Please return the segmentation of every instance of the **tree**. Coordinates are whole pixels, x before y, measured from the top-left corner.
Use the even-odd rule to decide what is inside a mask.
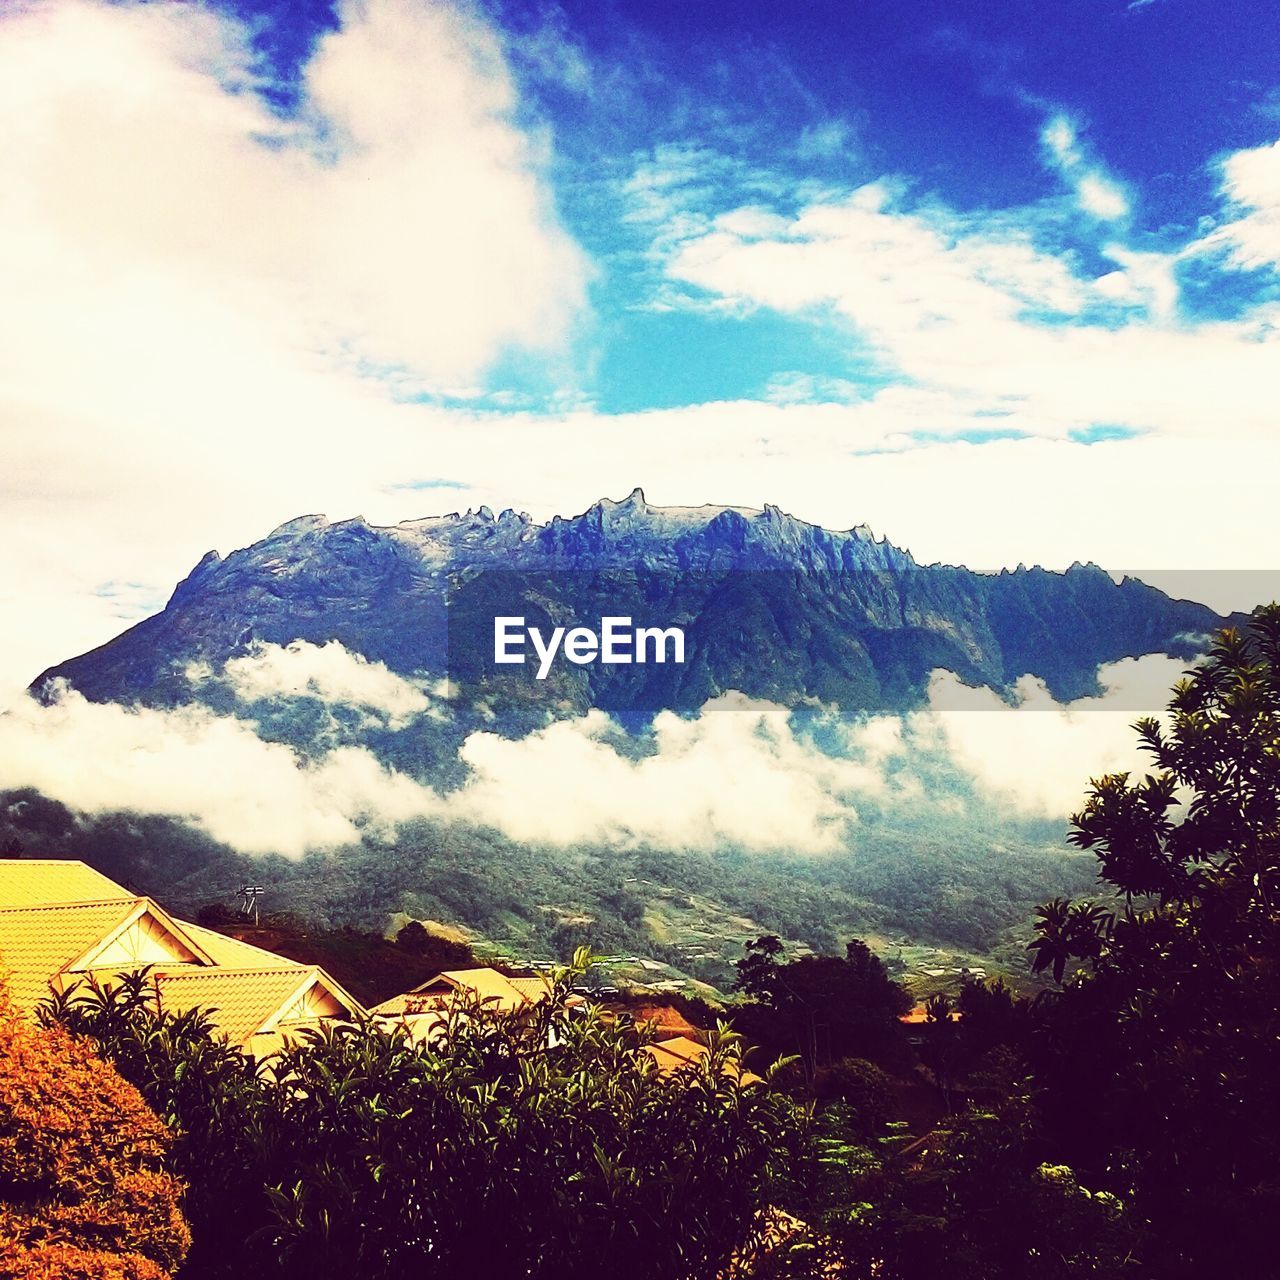
[[[888,977],[883,965],[864,943],[855,939],[848,944],[845,957],[808,955],[785,963],[783,946],[776,937],[766,936],[746,945],[746,957],[738,963],[737,986],[752,998],[737,1016],[736,1024],[774,1054],[799,1054],[807,1086],[812,1089],[819,1069],[847,1056],[894,1061],[903,1055],[903,1036],[898,1017],[912,1006],[909,996]]]
[[[1073,818],[1073,842],[1096,853],[1101,877],[1117,894],[1112,904],[1051,903],[1040,913],[1034,963],[1066,981],[1032,1046],[1050,1140],[1078,1170],[1128,1197],[1150,1228],[1145,1260],[1152,1273],[1173,1280],[1219,1275],[1252,1278],[1276,1273],[1272,1224],[1280,1210],[1280,1113],[1274,1083],[1280,1076],[1280,606],[1258,610],[1246,632],[1222,631],[1202,664],[1174,687],[1166,726],[1148,717],[1134,726],[1156,769],[1138,781],[1123,773],[1095,779],[1083,810]]]
[[[207,1023],[155,1013],[142,982],[109,992],[88,990],[51,1008],[49,1014],[93,1036],[183,1134],[175,1150],[189,1179],[197,1244],[183,1280],[226,1274],[302,1277],[343,1273],[369,1280],[412,1274],[583,1278],[611,1272],[711,1280],[754,1238],[779,1168],[803,1131],[803,1114],[788,1099],[744,1078],[742,1040],[725,1029],[712,1034],[707,1059],[670,1076],[659,1075],[643,1046],[649,1032],[570,1002],[571,986],[589,959],[582,954],[554,979],[549,997],[519,1017],[466,1001],[451,1006],[429,1043],[413,1042],[402,1028],[374,1024],[326,1025],[286,1051],[264,1071],[235,1067],[225,1046],[209,1038]]]
[[[944,994],[938,994],[929,999],[925,1006],[926,1014],[919,1054],[922,1062],[929,1070],[942,1094],[947,1111],[953,1111],[953,1090],[963,1074],[969,1059],[960,1026],[954,1016],[950,1001]]]
[[[431,934],[421,922],[416,920],[410,920],[399,931],[396,935],[396,944],[413,955],[425,955],[431,944]]]
[[[736,964],[737,975],[733,984],[733,989],[741,992],[751,999],[761,1003],[771,1003],[774,997],[777,974],[785,946],[776,935],[763,935],[744,945],[745,956]]]
[[[26,1020],[16,1011],[0,978],[0,1273],[21,1280],[79,1276],[89,1280],[164,1280],[185,1258],[191,1238],[179,1208],[183,1185],[165,1169],[170,1136],[136,1090],[89,1047],[59,1027],[40,1027]]]

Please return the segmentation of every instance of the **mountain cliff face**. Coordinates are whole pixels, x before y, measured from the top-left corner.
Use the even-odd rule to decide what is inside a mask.
[[[176,589],[166,608],[102,647],[48,669],[32,687],[61,676],[89,699],[169,705],[201,697],[191,670],[214,670],[258,644],[334,641],[403,675],[449,677],[458,691],[502,709],[539,705],[567,715],[598,705],[622,712],[690,710],[729,688],[791,705],[813,697],[851,711],[905,710],[917,704],[935,667],[1000,690],[1027,672],[1042,678],[1059,699],[1093,691],[1098,664],[1154,651],[1190,656],[1222,619],[1202,605],[1175,600],[1134,579],[1116,583],[1101,567],[1074,565],[1063,574],[1028,568],[983,575],[961,567],[925,566],[863,527],[832,532],[789,517],[776,508],[655,508],[636,490],[622,502],[603,500],[578,517],[537,524],[521,513],[478,510],[375,527],[358,518],[330,524],[322,515],[297,518],[225,559],[210,551]],[[632,615],[638,623],[685,628],[687,659],[681,666],[559,665],[545,682],[534,683],[531,669],[492,666],[494,614],[517,614],[538,627],[596,625],[605,614]]]

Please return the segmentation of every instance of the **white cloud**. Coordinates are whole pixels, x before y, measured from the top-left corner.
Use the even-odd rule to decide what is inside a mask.
[[[246,702],[281,697],[316,697],[326,702],[361,709],[397,730],[432,710],[432,702],[422,687],[390,671],[383,663],[371,661],[334,640],[319,646],[301,640],[285,646],[259,643],[248,653],[228,660],[221,673],[238,697]],[[205,669],[187,674],[206,679],[213,673]]]
[[[1225,421],[1236,436],[1272,436],[1271,392],[1280,346],[1275,307],[1261,307],[1237,321],[1188,323],[1178,320],[1174,257],[1109,245],[1105,251],[1121,268],[1092,278],[1078,274],[1069,256],[1047,253],[1001,218],[967,218],[934,204],[905,209],[885,184],[869,184],[839,201],[806,207],[779,232],[746,236],[724,220],[683,240],[667,261],[670,276],[737,303],[814,317],[833,311],[850,322],[890,369],[936,397],[936,434],[996,427],[1058,438],[1102,424],[1209,438]]]
[[[259,308],[280,339],[314,350],[409,367],[420,375],[446,381],[472,378],[510,342],[543,348],[558,341],[582,297],[583,258],[559,228],[536,174],[537,151],[513,125],[514,91],[492,32],[455,10],[412,0],[368,0],[339,6],[339,30],[324,37],[303,70],[299,119],[281,121],[252,93],[256,75],[243,28],[205,8],[173,3],[115,6],[56,0],[0,24],[0,97],[9,125],[0,144],[12,262],[39,295],[80,289],[105,306],[86,286],[103,284],[120,293],[116,313],[147,324],[160,280],[197,287],[204,305]]]
[[[1103,694],[1064,704],[1056,702],[1040,680],[1026,675],[1015,685],[1016,705],[1008,705],[989,689],[966,687],[951,672],[935,672],[930,683],[929,707],[909,718],[910,736],[916,743],[936,742],[1002,806],[1043,817],[1064,817],[1081,808],[1089,779],[1117,771],[1141,775],[1153,769],[1151,757],[1140,750],[1132,725],[1141,715],[1161,715],[1168,701],[1171,687],[1187,668],[1184,662],[1159,654],[1104,665],[1098,672]]]
[[[1234,212],[1233,218],[1206,239],[1208,245],[1225,244],[1230,249],[1233,263],[1241,268],[1280,267],[1280,139],[1271,144],[1232,153],[1222,163],[1222,192]]]
[[[654,720],[654,753],[634,760],[621,753],[607,740],[614,723],[600,711],[553,725],[516,742],[488,734],[472,734],[461,752],[473,775],[454,801],[454,812],[497,827],[517,839],[563,845],[584,842],[650,843],[672,849],[710,849],[726,844],[757,851],[828,852],[840,846],[856,816],[855,796],[882,790],[878,773],[860,762],[829,757],[794,733],[786,708],[729,694],[706,704],[697,716],[686,719],[665,711]]]
[[[553,369],[589,270],[550,209],[541,136],[523,135],[507,71],[479,20],[433,4],[350,6],[309,66],[300,120],[287,123],[264,109],[252,89],[262,73],[238,25],[199,5],[47,2],[6,9],[0,24],[0,419],[4,465],[0,469],[0,680],[19,687],[49,664],[104,642],[153,606],[211,545],[228,552],[300,512],[361,513],[380,523],[483,502],[548,518],[643,484],[653,502],[779,504],[801,517],[841,528],[867,521],[922,557],[986,566],[1086,559],[1139,569],[1262,568],[1280,533],[1270,479],[1280,468],[1271,411],[1277,348],[1263,309],[1227,325],[1179,322],[1170,260],[1112,256],[1117,268],[1094,280],[1016,231],[1023,210],[967,219],[874,185],[847,201],[818,196],[800,217],[774,210],[779,178],[741,165],[730,178],[705,150],[657,147],[634,197],[650,199],[654,242],[680,269],[670,306],[705,288],[702,304],[729,313],[759,305],[818,311],[859,328],[912,380],[850,403],[720,403],[623,416],[448,413],[391,396],[425,379],[460,385],[511,344],[547,342]],[[1047,311],[1081,321],[1098,305],[1135,311],[1129,322],[1054,331],[1026,318]],[[1231,166],[1233,198],[1266,201],[1266,155]],[[783,380],[769,390],[777,400],[847,399],[839,383]],[[1144,439],[1085,448],[1065,436],[1103,423],[1148,431]],[[984,445],[919,443],[997,427],[1036,437]],[[715,219],[690,193],[740,190],[742,210]],[[455,488],[408,497],[403,485],[436,480]],[[1224,588],[1217,603],[1252,604],[1255,597]],[[94,593],[125,578],[129,592]]]
[[[5,636],[6,681],[24,682],[65,652],[101,642],[119,628],[111,602],[92,596],[98,584],[127,575],[163,592],[210,545],[239,546],[291,514],[323,505],[345,512],[374,505],[384,488],[422,463],[437,414],[390,400],[396,380],[465,386],[513,345],[540,352],[553,370],[582,307],[587,261],[558,224],[544,177],[545,145],[516,128],[514,90],[492,34],[475,17],[426,0],[351,0],[305,66],[297,119],[278,118],[254,92],[263,74],[241,25],[204,5],[47,2],[7,9],[0,18],[0,274],[6,283],[0,302],[0,585],[7,616],[21,608],[28,625]]]
[[[65,687],[48,706],[22,697],[0,716],[0,789],[33,788],[77,812],[90,815],[121,811],[169,815],[192,823],[214,838],[246,852],[298,856],[308,849],[336,847],[359,839],[362,830],[386,831],[408,819],[440,811],[439,800],[429,788],[383,767],[369,751],[354,747],[337,748],[313,762],[305,762],[286,746],[261,741],[250,722],[216,715],[196,707],[164,710],[92,703]]]
[[[839,753],[824,751],[788,708],[730,693],[708,702],[692,717],[658,714],[645,754],[637,754],[613,720],[598,709],[513,740],[481,731],[468,736],[459,754],[470,772],[462,788],[446,795],[382,765],[364,748],[343,746],[306,761],[286,746],[259,739],[252,722],[192,706],[168,710],[91,703],[64,686],[47,706],[23,697],[0,717],[0,791],[31,787],[87,816],[120,811],[173,816],[244,852],[294,855],[356,841],[367,830],[390,836],[398,824],[417,817],[492,827],[516,840],[562,847],[591,843],[706,851],[728,846],[759,852],[829,853],[851,846],[861,804],[918,814],[924,806],[971,823],[988,803],[1001,812],[1062,819],[1080,805],[1088,779],[1104,772],[1147,769],[1130,726],[1139,714],[1161,712],[1183,664],[1161,654],[1101,667],[1102,696],[1058,705],[1034,677],[1019,680],[1013,706],[986,689],[967,688],[948,672],[934,672],[927,706],[909,715],[842,720],[834,711],[818,714],[820,737],[840,742]],[[405,690],[389,690],[377,676],[319,650],[305,659],[338,701],[402,706]],[[255,695],[294,691],[297,670],[286,657],[279,668],[259,668],[246,688]],[[977,809],[966,805],[956,772],[978,788]]]
[[[1051,163],[1074,189],[1079,207],[1094,218],[1104,221],[1119,221],[1130,213],[1129,200],[1120,186],[1096,163],[1089,159],[1073,123],[1065,115],[1056,115],[1046,123],[1041,136]]]

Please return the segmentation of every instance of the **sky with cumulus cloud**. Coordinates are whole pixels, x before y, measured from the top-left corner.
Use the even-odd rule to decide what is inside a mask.
[[[981,567],[1094,560],[1118,569],[1272,570],[1279,522],[1272,484],[1280,466],[1280,29],[1266,0],[1088,0],[1049,7],[1020,0],[656,4],[645,0],[159,3],[20,0],[0,7],[0,584],[0,683],[10,690],[156,609],[205,550],[240,547],[303,511],[391,522],[484,503],[550,517],[642,485],[652,503],[776,504],[836,528],[866,522],[918,556]],[[1253,579],[1211,601],[1221,606],[1254,604]]]

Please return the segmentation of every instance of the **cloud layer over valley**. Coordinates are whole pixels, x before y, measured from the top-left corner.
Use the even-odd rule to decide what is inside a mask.
[[[633,737],[598,709],[512,739],[487,731],[467,731],[457,752],[467,769],[461,786],[444,789],[383,764],[361,737],[371,724],[387,732],[433,731],[455,713],[446,700],[333,643],[318,647],[299,642],[287,647],[261,645],[217,674],[195,671],[196,681],[225,680],[246,700],[236,714],[219,714],[195,704],[164,710],[91,703],[69,688],[58,689],[45,705],[23,696],[0,717],[0,790],[34,789],[86,816],[120,811],[170,815],[245,853],[299,854],[356,842],[363,831],[393,839],[396,825],[417,817],[492,827],[519,841],[554,847],[585,845],[825,854],[856,846],[860,813],[972,823],[994,809],[1036,820],[1062,820],[1079,804],[1089,776],[1146,767],[1129,726],[1143,711],[1159,711],[1183,664],[1158,654],[1108,665],[1099,671],[1103,694],[1064,705],[1054,702],[1040,682],[1025,676],[1007,703],[988,690],[964,688],[949,672],[934,673],[928,706],[903,717],[845,718],[820,707],[787,708],[726,693],[689,718],[661,712],[648,731]],[[333,720],[320,743],[304,750],[260,737],[251,706],[286,707],[298,701],[321,706]],[[336,719],[343,709],[359,712],[353,722]]]

